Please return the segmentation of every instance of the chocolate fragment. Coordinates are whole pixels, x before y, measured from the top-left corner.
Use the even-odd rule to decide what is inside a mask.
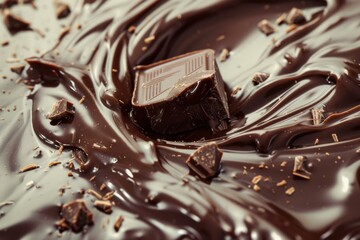
[[[124,220],[123,216],[119,216],[116,220],[114,224],[114,229],[117,233],[119,231],[124,221]]]
[[[336,133],[332,134],[333,141],[335,142],[339,142],[339,141],[338,137]]]
[[[56,15],[58,19],[66,18],[71,12],[71,10],[68,4],[60,2],[57,2],[56,5]]]
[[[94,202],[94,206],[99,210],[107,214],[113,213],[112,212],[112,205],[110,201],[97,200]]]
[[[3,19],[6,26],[11,33],[14,34],[20,31],[31,30],[29,22],[13,14],[7,9],[5,9],[3,13],[4,15]]]
[[[286,18],[286,23],[290,25],[293,24],[302,24],[306,22],[306,19],[304,15],[303,14],[302,10],[297,8],[292,8],[288,14]]]
[[[81,232],[86,225],[91,225],[93,222],[93,215],[87,208],[84,201],[80,199],[73,201],[62,206],[61,213],[61,215],[65,221],[65,223],[69,225],[74,232]]]
[[[74,159],[75,159],[77,163],[81,165],[84,165],[88,162],[87,155],[84,151],[80,149],[77,149],[73,151],[72,155]]]
[[[162,61],[146,66],[139,66],[135,68],[136,72],[135,87],[132,100],[132,118],[135,123],[144,129],[164,134],[173,134],[186,131],[203,126],[209,126],[214,132],[226,129],[228,125],[226,121],[229,117],[229,113],[226,93],[224,89],[224,84],[217,68],[213,50],[207,49],[193,52]]]
[[[258,23],[258,27],[262,33],[263,33],[267,36],[268,36],[274,33],[275,32],[275,28],[274,27],[268,20],[265,19],[263,20]]]
[[[255,86],[265,81],[269,78],[270,75],[266,73],[257,73],[253,76],[252,81]]]
[[[287,15],[288,14],[284,13],[282,14],[276,19],[276,23],[279,25],[280,25],[286,22]]]
[[[11,71],[19,75],[21,75],[21,74],[23,71],[25,67],[24,65],[20,65],[16,66],[12,66],[10,69]]]
[[[2,41],[0,45],[3,47],[8,46],[10,42],[8,41]]]
[[[295,188],[293,187],[288,188],[285,192],[285,194],[290,196],[293,195],[294,191],[295,193]]]
[[[296,156],[294,160],[294,162],[293,175],[299,177],[309,180],[311,178],[311,174],[305,167],[305,163],[306,165],[307,159],[303,156]]]
[[[186,161],[186,163],[190,169],[196,173],[200,178],[205,179],[211,178],[217,175],[218,171],[219,171],[220,163],[223,153],[218,147],[218,145],[214,142],[204,144],[204,145],[200,147],[193,153],[189,157]]]
[[[72,103],[64,99],[62,99],[54,103],[50,112],[47,116],[48,119],[53,120],[67,120],[72,119],[75,113],[74,108]]]

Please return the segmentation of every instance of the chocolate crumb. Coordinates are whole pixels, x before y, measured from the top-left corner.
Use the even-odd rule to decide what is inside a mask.
[[[65,221],[71,228],[74,232],[81,232],[86,225],[91,225],[93,222],[93,215],[87,208],[84,201],[80,199],[73,201],[62,206],[61,211],[61,215]]]
[[[114,229],[117,233],[119,231],[124,221],[124,220],[123,216],[119,216],[119,218],[118,216],[114,224]]]
[[[253,190],[258,191],[262,190],[261,189],[256,183],[253,187]]]
[[[338,137],[336,133],[332,134],[333,141],[335,142],[339,142],[339,141]]]
[[[228,49],[224,48],[223,48],[221,52],[219,57],[221,62],[223,62],[227,59],[228,59],[230,55]]]
[[[316,138],[314,144],[314,145],[318,145],[320,141],[318,138]]]
[[[320,124],[324,116],[323,115],[324,110],[321,108],[318,109],[314,108],[315,109],[311,109],[311,113],[313,118],[313,123],[315,126]]]
[[[288,188],[285,192],[285,194],[290,196],[295,192],[295,188],[293,187]]]
[[[13,14],[7,9],[5,9],[3,13],[4,17],[4,22],[9,31],[13,34],[19,32],[19,31],[30,30],[30,23],[27,21]]]
[[[252,180],[252,183],[256,185],[257,184],[262,180],[262,176],[260,175],[255,176]]]
[[[231,96],[236,96],[239,91],[241,91],[241,87],[237,86],[236,86],[231,93]]]
[[[287,182],[286,180],[283,180],[279,182],[275,185],[279,187],[284,186],[288,183]]]
[[[144,42],[147,44],[149,44],[155,40],[155,36],[153,35],[151,36],[150,36],[144,39]]]
[[[311,177],[311,173],[307,170],[305,168],[305,164],[307,161],[307,159],[303,156],[296,156],[294,160],[294,162],[293,175],[299,177],[309,180]]]
[[[2,43],[1,41],[1,46],[4,47],[9,45],[11,43],[8,41],[3,41]]]
[[[50,112],[47,116],[47,118],[53,121],[54,120],[67,120],[71,119],[74,115],[75,113],[74,108],[72,103],[64,99],[62,99],[54,103]]]
[[[268,20],[265,19],[263,20],[258,23],[258,27],[262,33],[263,33],[267,36],[268,36],[274,33],[275,32],[275,28],[274,27]]]
[[[23,173],[29,171],[39,168],[39,166],[34,164],[30,164],[20,169],[19,173]]]
[[[61,155],[64,149],[64,146],[62,145],[61,144],[58,150],[58,155]]]
[[[94,181],[96,177],[97,176],[93,176],[88,180],[90,181]]]
[[[292,24],[302,24],[306,22],[306,19],[304,15],[303,14],[302,10],[297,8],[292,8],[288,14],[286,18],[286,20],[287,24],[291,25]]]
[[[99,187],[100,191],[103,191],[106,187],[107,186],[103,183],[100,187],[100,189]]]
[[[269,78],[270,75],[267,73],[263,73],[259,72],[261,73],[257,73],[253,76],[252,81],[255,86],[265,81]]]
[[[21,74],[23,71],[25,67],[25,65],[20,65],[16,66],[12,66],[10,69],[11,71],[19,75],[21,75]]]
[[[38,149],[36,149],[34,153],[33,158],[40,158],[42,155],[42,151]]]
[[[58,19],[66,18],[71,12],[71,10],[68,4],[60,2],[57,2],[56,5],[56,15]]]
[[[221,41],[225,39],[225,35],[221,35],[219,36],[218,36],[216,40],[219,41]]]
[[[82,104],[85,100],[85,96],[84,96],[79,100],[79,104]]]
[[[221,150],[219,149],[217,144],[215,142],[212,142],[205,144],[198,148],[195,152],[190,155],[186,162],[186,163],[190,169],[194,171],[199,177],[203,179],[207,179],[213,177],[218,173],[221,159],[223,154]]]
[[[129,33],[134,33],[136,29],[136,27],[132,25],[132,26],[129,27],[128,30]]]
[[[94,202],[94,206],[99,210],[107,214],[113,213],[112,212],[112,205],[110,201],[97,200]]]

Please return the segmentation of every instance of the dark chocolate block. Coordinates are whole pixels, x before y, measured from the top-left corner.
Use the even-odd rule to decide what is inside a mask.
[[[207,49],[193,52],[182,55],[146,66],[136,66],[135,87],[132,100],[133,109],[132,112],[132,118],[135,123],[144,129],[164,134],[173,134],[190,130],[202,126],[209,126],[214,132],[228,128],[226,120],[229,118],[229,113],[226,94],[223,81],[217,68],[213,50]]]

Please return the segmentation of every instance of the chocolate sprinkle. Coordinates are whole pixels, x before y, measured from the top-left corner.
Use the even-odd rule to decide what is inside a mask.
[[[94,202],[94,206],[99,210],[107,214],[113,213],[112,212],[112,205],[110,201],[97,200]]]

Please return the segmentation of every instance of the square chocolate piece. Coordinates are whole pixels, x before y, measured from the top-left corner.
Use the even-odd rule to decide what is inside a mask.
[[[133,111],[131,117],[135,123],[144,129],[163,134],[174,134],[191,130],[199,127],[206,126],[210,127],[214,132],[226,129],[229,116],[229,112],[226,93],[224,87],[224,83],[218,70],[215,60],[214,51],[209,49],[192,52],[145,66],[136,66],[135,87],[132,100]]]

